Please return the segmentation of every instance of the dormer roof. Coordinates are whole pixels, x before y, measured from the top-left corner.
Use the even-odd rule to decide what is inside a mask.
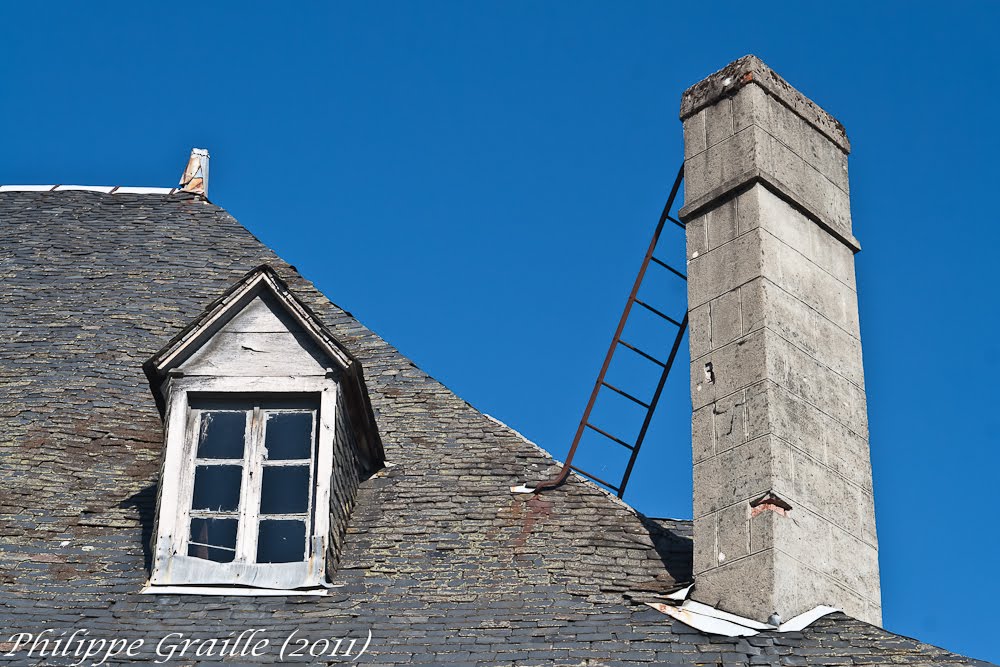
[[[368,394],[361,363],[340,343],[312,310],[292,293],[288,286],[271,266],[263,264],[249,271],[224,292],[187,326],[179,332],[142,366],[154,387],[164,387],[170,377],[192,374],[220,374],[245,375],[240,365],[255,366],[254,374],[304,375],[309,374],[336,375],[341,381],[350,416],[360,445],[374,467],[380,466],[385,457]],[[274,350],[264,350],[234,342],[238,354],[231,355],[231,369],[206,368],[210,364],[198,363],[203,351],[221,336],[238,337],[249,328],[238,324],[249,317],[258,320],[249,329],[261,329],[261,318],[270,318],[274,323],[264,325],[264,329],[287,332],[284,338],[276,342]],[[272,356],[276,361],[254,358]],[[241,331],[230,333],[226,330],[236,327]]]

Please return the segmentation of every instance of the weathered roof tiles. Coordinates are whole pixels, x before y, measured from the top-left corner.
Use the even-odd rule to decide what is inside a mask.
[[[551,459],[507,428],[472,408],[327,299],[223,210],[194,195],[16,191],[0,193],[0,502],[0,625],[5,633],[84,628],[93,636],[146,639],[148,651],[170,631],[193,637],[223,637],[253,626],[278,645],[293,631],[312,639],[373,635],[364,660],[379,664],[734,664],[982,664],[835,614],[798,633],[737,639],[709,637],[672,620],[633,599],[673,589],[691,578],[690,523],[647,519],[587,483],[573,479],[560,490],[536,497],[510,495],[509,486],[555,472]],[[269,263],[363,365],[387,460],[393,464],[361,485],[331,597],[239,598],[138,595],[148,573],[151,529],[162,443],[160,417],[141,365],[248,270]],[[0,664],[25,664],[22,656],[7,657],[0,650]]]

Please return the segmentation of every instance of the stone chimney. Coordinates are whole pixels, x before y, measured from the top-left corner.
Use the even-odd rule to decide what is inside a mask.
[[[850,615],[875,624],[881,624],[880,586],[854,262],[859,245],[852,234],[847,166],[850,146],[842,125],[753,56],[745,56],[684,92],[681,108],[685,148],[685,205],[680,214],[687,226],[688,286],[693,414],[695,573],[694,599],[763,622],[775,611],[785,620],[821,604],[838,607]]]

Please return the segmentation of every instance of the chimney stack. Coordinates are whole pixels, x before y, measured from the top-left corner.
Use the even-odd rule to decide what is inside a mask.
[[[183,173],[179,183],[182,190],[198,194],[207,197],[209,174],[209,152],[205,149],[193,148],[190,155],[189,161]]]
[[[764,622],[776,611],[784,620],[822,604],[840,608],[850,615],[877,625],[881,624],[881,601],[864,384],[853,254],[861,248],[852,234],[847,167],[850,146],[842,125],[753,56],[743,57],[684,92],[681,106],[685,148],[685,205],[680,214],[687,226],[687,243],[694,471],[695,599]]]

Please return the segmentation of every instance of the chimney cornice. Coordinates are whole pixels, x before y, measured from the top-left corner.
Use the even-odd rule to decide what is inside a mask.
[[[828,138],[845,153],[850,153],[851,147],[844,127],[839,121],[792,86],[753,54],[742,57],[687,89],[682,95],[679,119],[683,121],[701,110],[717,103],[721,98],[733,95],[743,86],[754,84],[760,87],[787,107]]]

